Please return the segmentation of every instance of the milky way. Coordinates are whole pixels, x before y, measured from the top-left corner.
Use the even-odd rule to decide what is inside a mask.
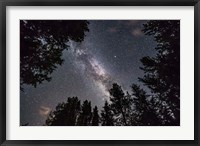
[[[116,20],[90,20],[89,31],[86,35],[83,42],[79,43],[71,41],[68,42],[69,48],[63,52],[62,58],[64,61],[63,65],[58,67],[52,74],[52,80],[49,82],[44,82],[35,88],[24,84],[24,92],[20,92],[20,124],[30,123],[28,125],[43,125],[49,112],[55,109],[57,103],[66,102],[68,97],[77,96],[82,101],[87,100],[91,101],[93,108],[96,104],[100,111],[106,99],[108,101],[110,96],[108,91],[111,87],[113,83],[118,83],[126,91],[130,91],[130,87],[133,82],[139,84],[138,77],[142,77],[143,73],[139,68],[141,65],[140,59],[145,56],[150,55],[150,56],[155,55],[154,49],[155,43],[151,37],[147,36],[142,33],[142,24],[147,21],[140,21],[136,20],[130,21]]]
[[[105,98],[106,97],[108,100],[109,96],[109,91],[108,91],[111,86],[113,82],[112,78],[111,77],[108,73],[104,68],[102,64],[95,58],[95,56],[90,53],[88,49],[77,46],[75,46],[75,42],[71,41],[69,41],[69,45],[72,50],[74,53],[75,58],[75,62],[74,62],[79,68],[80,69],[84,71],[84,74],[93,79],[93,80],[98,87],[105,96],[103,97],[101,98]]]

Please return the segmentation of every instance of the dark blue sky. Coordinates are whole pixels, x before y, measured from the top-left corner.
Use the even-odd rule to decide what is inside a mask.
[[[89,26],[89,31],[86,35],[85,40],[81,43],[69,42],[69,49],[64,51],[63,54],[64,64],[60,66],[53,72],[51,81],[42,83],[35,88],[31,86],[24,86],[24,92],[20,92],[20,120],[21,124],[28,123],[31,125],[44,125],[46,117],[50,110],[54,110],[56,105],[61,102],[65,102],[68,97],[77,96],[82,101],[87,99],[91,101],[93,106],[97,105],[100,109],[105,100],[109,98],[108,90],[112,83],[117,82],[125,91],[129,91],[132,83],[138,83],[138,77],[143,77],[143,72],[138,68],[142,66],[140,59],[145,56],[151,56],[155,55],[155,43],[152,37],[144,35],[142,31],[142,24],[147,22],[146,21],[138,20],[127,21],[123,20],[91,20]]]

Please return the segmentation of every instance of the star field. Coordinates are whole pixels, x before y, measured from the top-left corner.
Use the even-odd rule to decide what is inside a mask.
[[[61,102],[65,102],[68,97],[77,96],[82,101],[87,99],[91,101],[93,106],[97,105],[100,110],[105,100],[109,98],[109,94],[108,90],[112,84],[116,82],[123,87],[124,90],[129,91],[131,83],[138,83],[138,77],[142,77],[143,73],[139,68],[141,66],[140,59],[145,56],[151,56],[155,55],[154,47],[156,45],[153,39],[149,36],[144,35],[142,31],[142,24],[146,22],[142,20],[90,20],[89,31],[82,43],[78,43],[71,41],[68,42],[69,48],[63,52],[63,57],[64,61],[63,65],[58,67],[52,74],[52,80],[49,82],[45,82],[41,84],[36,88],[24,84],[24,92],[20,92],[20,124],[30,123],[28,125],[42,125],[45,123],[46,117],[51,110],[54,110],[56,105]]]

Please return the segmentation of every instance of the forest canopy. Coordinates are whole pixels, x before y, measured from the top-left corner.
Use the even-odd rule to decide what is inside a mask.
[[[63,51],[68,48],[67,42],[70,40],[77,42],[83,42],[86,32],[89,31],[88,26],[89,22],[82,20],[70,20],[72,21],[66,20],[20,20],[20,80],[21,90],[23,84],[31,85],[35,87],[44,81],[50,81],[52,72],[56,69],[58,65],[62,65],[64,60],[62,56]]]
[[[155,48],[157,53],[155,57],[146,56],[141,59],[142,66],[139,68],[144,72],[144,76],[137,79],[144,85],[140,86],[134,83],[131,86],[132,93],[124,91],[121,86],[116,83],[113,83],[112,87],[109,91],[110,95],[110,99],[106,101],[102,109],[99,111],[96,105],[92,110],[91,102],[87,100],[83,101],[83,103],[76,97],[69,97],[66,103],[57,104],[56,110],[51,112],[46,121],[45,125],[52,126],[75,126],[73,125],[80,126],[176,126],[180,125],[180,21],[173,20],[165,21],[160,20],[156,21],[151,20],[144,24],[143,32],[147,35],[153,36],[157,44]],[[149,91],[145,91],[142,86],[147,87]]]

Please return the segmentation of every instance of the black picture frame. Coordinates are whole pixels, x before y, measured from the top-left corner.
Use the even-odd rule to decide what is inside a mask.
[[[199,145],[200,141],[199,130],[200,130],[199,121],[199,113],[200,108],[198,106],[200,103],[198,98],[199,94],[198,88],[199,84],[199,75],[198,77],[199,69],[199,61],[198,57],[200,56],[199,50],[198,52],[199,47],[200,37],[200,28],[199,30],[200,22],[200,0],[109,0],[111,1],[105,0],[54,0],[0,0],[0,7],[1,10],[0,15],[0,42],[1,46],[0,53],[0,110],[0,144],[3,146],[10,146],[35,145],[39,146],[59,145],[77,146],[80,145],[84,146],[93,145],[117,145],[115,146],[129,145],[133,146],[140,145],[162,145],[160,146],[170,145],[183,146],[181,145],[190,146]],[[194,51],[194,85],[195,89],[194,90],[195,95],[194,100],[194,118],[195,116],[194,123],[195,127],[194,128],[194,140],[124,140],[126,141],[121,140],[117,141],[113,140],[68,140],[61,140],[63,141],[55,140],[50,141],[48,140],[7,140],[6,137],[6,7],[9,6],[194,6],[194,38],[194,42],[195,46]]]

